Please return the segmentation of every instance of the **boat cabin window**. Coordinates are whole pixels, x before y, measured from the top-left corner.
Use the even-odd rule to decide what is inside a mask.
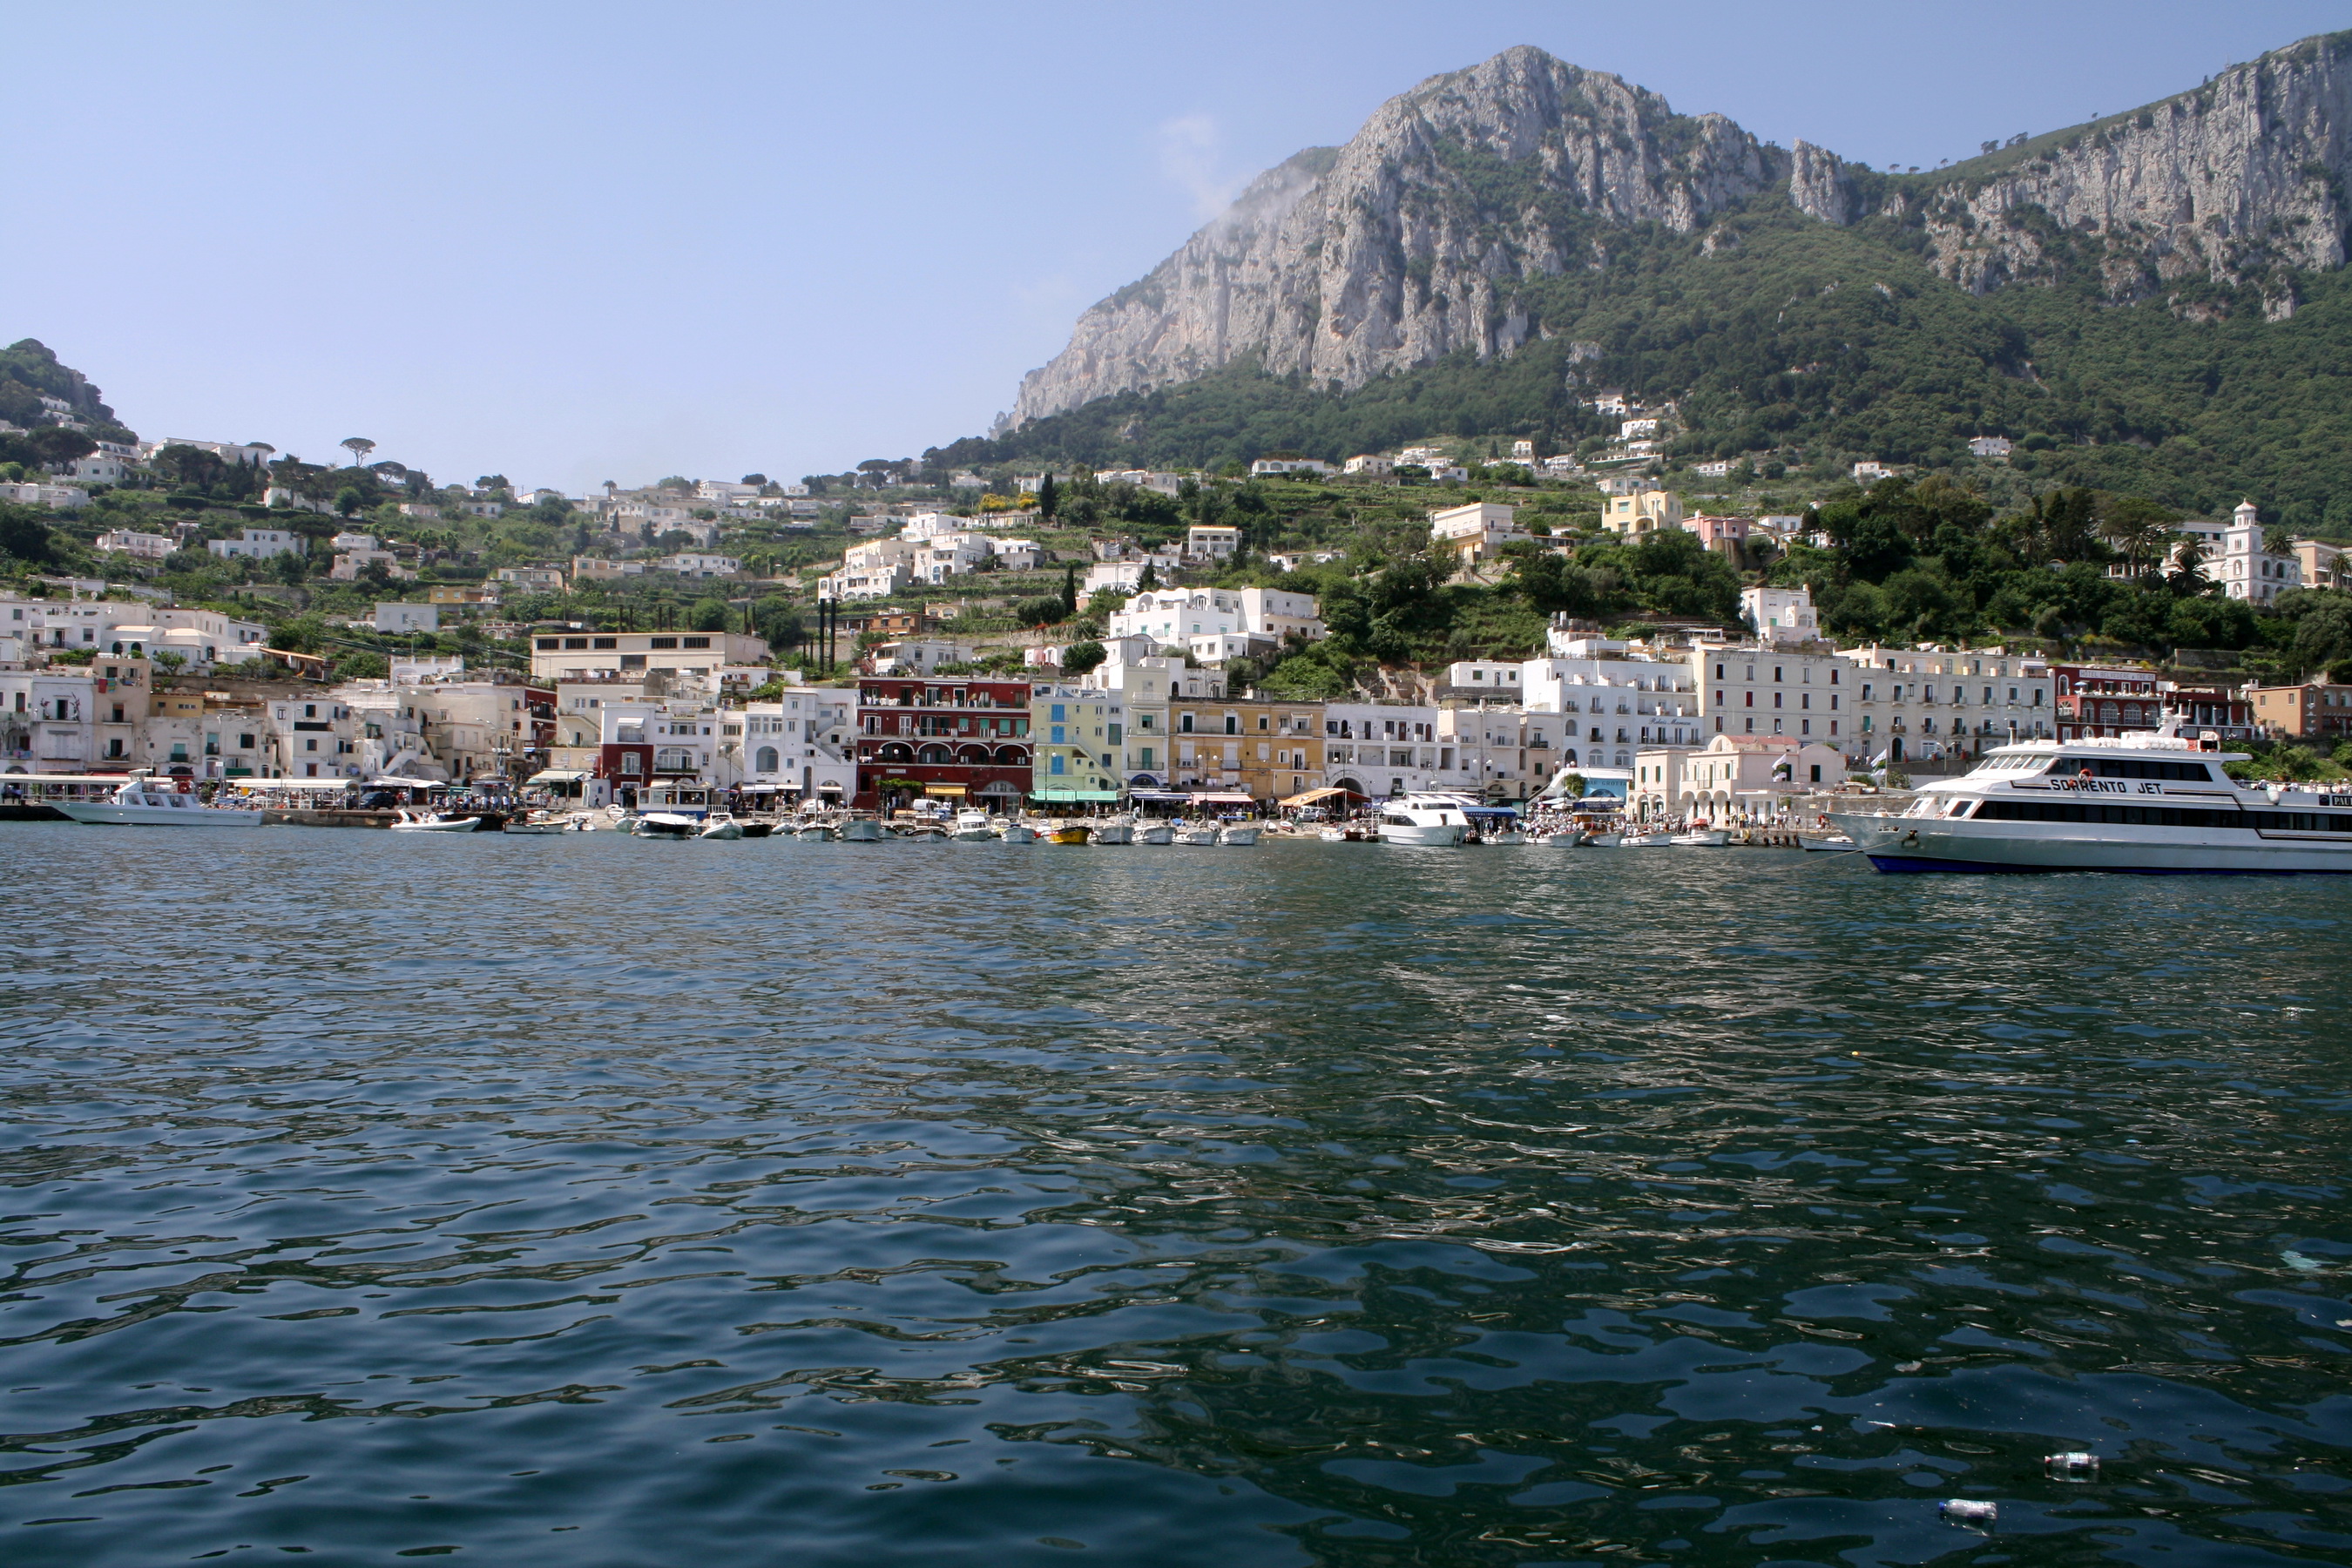
[[[2211,783],[2211,773],[2207,763],[2077,756],[2059,757],[2048,771],[2063,776],[2088,773],[2091,777],[2109,779],[2145,779],[2205,783]]]

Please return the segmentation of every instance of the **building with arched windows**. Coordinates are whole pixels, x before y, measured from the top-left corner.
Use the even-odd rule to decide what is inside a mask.
[[[1030,682],[1017,679],[933,676],[926,677],[869,677],[858,682],[856,804],[872,809],[892,809],[925,796],[1007,811],[1018,806],[1031,787]]]

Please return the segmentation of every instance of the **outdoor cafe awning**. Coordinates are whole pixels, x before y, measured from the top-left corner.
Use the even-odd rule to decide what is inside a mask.
[[[532,775],[525,781],[527,784],[566,784],[581,782],[591,776],[586,770],[549,769]]]
[[[1192,803],[1202,805],[1245,805],[1254,804],[1253,796],[1244,792],[1235,791],[1192,792],[1190,798]]]
[[[1192,797],[1190,792],[1144,789],[1131,790],[1129,798],[1134,802],[1151,804],[1189,804]]]
[[[1119,798],[1118,791],[1105,790],[1046,789],[1031,792],[1033,799],[1052,802],[1114,803]]]
[[[1277,804],[1286,808],[1298,807],[1315,805],[1335,796],[1342,796],[1356,800],[1366,800],[1370,797],[1349,790],[1335,786],[1326,786],[1310,790],[1280,800]]]

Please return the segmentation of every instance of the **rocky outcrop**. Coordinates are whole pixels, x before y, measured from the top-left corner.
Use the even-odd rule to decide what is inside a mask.
[[[1934,269],[1975,292],[2053,277],[2061,249],[2098,270],[2112,299],[2145,299],[2197,274],[2263,287],[2272,318],[2293,313],[2291,269],[2331,269],[2346,263],[2347,215],[2342,182],[2352,138],[2352,32],[2308,39],[2218,75],[2198,90],[1962,165],[1937,183],[1898,182],[1879,199],[1879,211],[1924,224]]]
[[[2352,128],[2352,32],[2313,38],[2231,70],[2168,101],[1991,154],[1927,178],[1877,175],[1805,142],[1783,153],[1718,115],[1677,116],[1658,95],[1525,47],[1425,82],[1383,105],[1345,147],[1306,152],[1267,174],[1148,277],[1086,311],[1063,354],[1023,380],[1014,424],[1110,395],[1189,380],[1253,353],[1267,371],[1344,388],[1459,351],[1507,355],[1544,328],[1521,297],[1527,279],[1607,262],[1605,229],[1645,223],[1706,236],[1708,255],[1737,247],[1738,232],[1711,221],[1779,185],[1798,210],[1832,225],[1883,217],[1925,228],[1930,266],[1976,292],[2055,277],[2061,266],[2095,266],[2112,298],[2136,300],[2197,275],[2260,285],[2273,318],[2293,311],[2292,269],[2339,268],[2347,258],[2346,167]]]
[[[1515,286],[1526,277],[1589,262],[1578,218],[1616,226],[1652,221],[1688,233],[1788,176],[1789,157],[1718,115],[1676,116],[1663,99],[1610,74],[1583,70],[1532,47],[1516,47],[1466,70],[1433,78],[1384,105],[1344,148],[1305,153],[1266,174],[1149,277],[1089,309],[1064,353],[1023,380],[1015,423],[1118,392],[1184,381],[1253,353],[1268,370],[1353,388],[1378,374],[1469,348],[1482,356],[1510,353],[1536,330]]]

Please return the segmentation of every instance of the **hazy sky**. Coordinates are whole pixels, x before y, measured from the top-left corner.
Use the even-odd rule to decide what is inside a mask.
[[[687,4],[106,5],[9,7],[15,201],[0,271],[0,342],[37,336],[89,375],[142,436],[265,441],[318,461],[352,434],[444,480],[502,470],[520,485],[831,471],[982,432],[1024,372],[1058,352],[1078,310],[1154,265],[1248,176],[1305,146],[1344,142],[1381,100],[1520,42],[1660,90],[1679,111],[1719,110],[1782,146],[1800,136],[1878,166],[1971,156],[1981,140],[2047,130],[2161,97],[2295,37],[2352,24],[2347,0],[1926,5],[1331,4],[731,5]]]

